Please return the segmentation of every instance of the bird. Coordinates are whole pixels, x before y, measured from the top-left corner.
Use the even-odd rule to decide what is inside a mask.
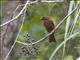
[[[54,28],[54,24],[50,17],[51,16],[44,16],[40,18],[42,19],[40,20],[42,20],[45,27],[48,33],[50,33]],[[56,40],[54,36],[54,34],[53,32],[50,36],[49,34],[49,42],[56,42]]]

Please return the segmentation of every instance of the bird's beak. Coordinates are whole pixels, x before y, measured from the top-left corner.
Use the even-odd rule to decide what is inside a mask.
[[[41,17],[40,20],[44,20],[44,17]]]

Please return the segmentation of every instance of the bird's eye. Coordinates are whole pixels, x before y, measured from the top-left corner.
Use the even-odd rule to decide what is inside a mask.
[[[42,17],[39,19],[44,20],[45,20],[45,17]]]

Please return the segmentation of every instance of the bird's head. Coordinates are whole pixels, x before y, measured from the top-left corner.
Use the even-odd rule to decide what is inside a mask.
[[[50,20],[50,17],[48,16],[45,16],[41,17],[41,20]]]

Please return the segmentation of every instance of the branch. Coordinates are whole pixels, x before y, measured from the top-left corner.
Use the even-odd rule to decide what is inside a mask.
[[[52,3],[55,2],[64,2],[64,0],[58,1],[60,0],[55,1],[57,0],[53,1],[47,1],[42,0],[41,2],[51,3],[52,2]]]
[[[70,27],[71,16],[69,16],[66,21],[65,32],[64,40],[66,40],[66,39],[68,35],[69,25]],[[69,6],[68,14],[71,12],[74,4],[74,1],[70,1]],[[62,60],[64,60],[65,52],[66,47],[66,43],[65,41],[63,49]]]
[[[79,34],[80,34],[80,32],[77,32],[73,34],[65,40],[60,44],[58,46],[53,52],[50,57],[49,60],[52,60],[53,57],[59,49],[60,49],[63,44],[64,46],[64,43],[68,41],[72,38]]]
[[[24,16],[23,18],[22,25],[21,26],[18,33],[16,38],[12,46],[11,47],[11,48],[6,56],[4,60],[8,60],[7,59],[10,54],[16,43],[16,41],[18,38],[20,33],[23,26],[23,25],[25,18]],[[25,17],[25,13],[27,9],[25,9],[25,6],[23,10],[24,10],[24,15]],[[29,0],[28,0],[25,5],[27,6],[29,4]]]
[[[28,0],[21,11],[20,12],[17,16],[10,20],[0,25],[0,27],[1,27],[17,19],[23,12],[28,5],[30,1],[31,0]]]

